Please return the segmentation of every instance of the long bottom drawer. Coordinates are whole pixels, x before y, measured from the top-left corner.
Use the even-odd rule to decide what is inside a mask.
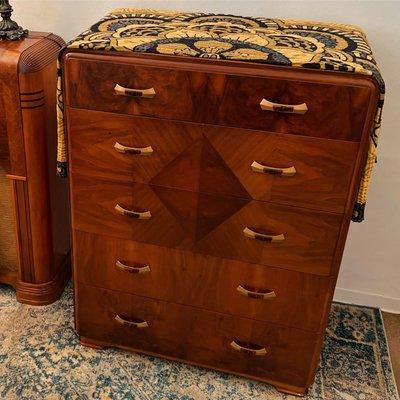
[[[320,335],[304,331],[198,309],[190,307],[80,284],[77,288],[77,327],[81,337],[99,342],[172,358],[196,364],[252,377],[272,383],[279,387],[288,387],[305,388],[311,383],[317,362],[321,343]]]

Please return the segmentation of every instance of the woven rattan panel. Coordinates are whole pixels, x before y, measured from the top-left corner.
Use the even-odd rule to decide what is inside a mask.
[[[6,172],[5,168],[9,165],[8,147],[4,107],[3,102],[0,98],[0,182],[0,272],[5,269],[13,271],[17,269],[17,246],[15,232],[14,209],[11,190],[11,182],[6,176]]]
[[[15,235],[15,228],[13,204],[12,205],[11,186],[10,182],[6,177],[5,171],[0,168],[0,269],[17,270],[17,258],[16,249],[17,247]]]

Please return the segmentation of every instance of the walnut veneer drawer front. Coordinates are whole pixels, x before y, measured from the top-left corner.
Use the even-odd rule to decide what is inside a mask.
[[[79,284],[77,290],[78,303],[77,310],[77,325],[79,333],[83,338],[87,337],[104,343],[133,349],[228,371],[250,375],[262,380],[280,382],[297,387],[303,387],[308,384],[310,373],[315,366],[315,353],[319,350],[320,336],[308,332],[197,309],[189,307],[96,288]]]
[[[238,316],[316,331],[320,329],[323,313],[326,309],[334,282],[333,279],[281,269],[217,258],[119,239],[75,231],[75,240],[74,255],[76,262],[76,278],[78,282],[172,302],[194,306]]]
[[[285,79],[284,68],[281,77],[257,77],[247,76],[244,67],[242,76],[228,74],[229,68],[224,68],[224,73],[207,72],[207,67],[196,66],[197,71],[181,69],[175,67],[151,67],[142,65],[140,60],[131,60],[114,62],[97,60],[80,60],[78,56],[67,57],[65,65],[67,78],[67,92],[66,103],[73,107],[138,115],[258,129],[277,132],[356,141],[360,139],[368,104],[371,94],[372,85],[347,86],[335,84],[304,81],[300,78],[293,80]]]
[[[71,169],[90,176],[122,182],[136,182],[206,193],[255,199],[335,212],[343,212],[346,202],[358,149],[358,143],[270,133],[261,131],[227,128],[128,116],[76,109],[70,109],[69,127],[71,150]]]
[[[72,174],[71,180],[72,192],[73,227],[79,230],[186,250],[193,250],[217,256],[325,275],[330,274],[332,260],[342,219],[341,215],[272,204],[248,199],[210,195],[161,187],[153,187],[139,183],[127,184],[99,180]]]

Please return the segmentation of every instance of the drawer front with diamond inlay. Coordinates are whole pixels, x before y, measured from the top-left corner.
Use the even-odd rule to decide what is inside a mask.
[[[75,229],[169,247],[197,251],[212,255],[324,275],[330,275],[331,265],[342,219],[341,215],[272,204],[253,200],[235,197],[218,196],[135,183],[127,184],[103,181],[72,174],[71,180],[72,190],[73,225]]]
[[[347,198],[358,149],[358,143],[276,134],[266,132],[192,124],[82,110],[70,109],[69,130],[75,134],[70,137],[72,170],[77,170],[82,174],[118,182],[135,182],[211,194],[255,199],[299,206],[313,209],[343,213]]]

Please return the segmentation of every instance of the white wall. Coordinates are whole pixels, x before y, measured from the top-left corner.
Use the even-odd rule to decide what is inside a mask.
[[[306,0],[292,1],[252,0],[155,1],[113,0],[10,0],[15,9],[14,17],[24,27],[34,30],[50,31],[58,34],[67,40],[84,30],[113,8],[126,6],[233,13],[247,15],[289,18],[311,19],[327,21],[352,23],[361,26],[366,31],[382,70],[387,86],[386,106],[384,110],[383,133],[380,145],[379,163],[375,171],[366,212],[366,221],[361,224],[352,223],[343,261],[335,299],[369,305],[378,305],[385,309],[400,312],[400,214],[399,210],[400,190],[400,1],[312,1]]]

